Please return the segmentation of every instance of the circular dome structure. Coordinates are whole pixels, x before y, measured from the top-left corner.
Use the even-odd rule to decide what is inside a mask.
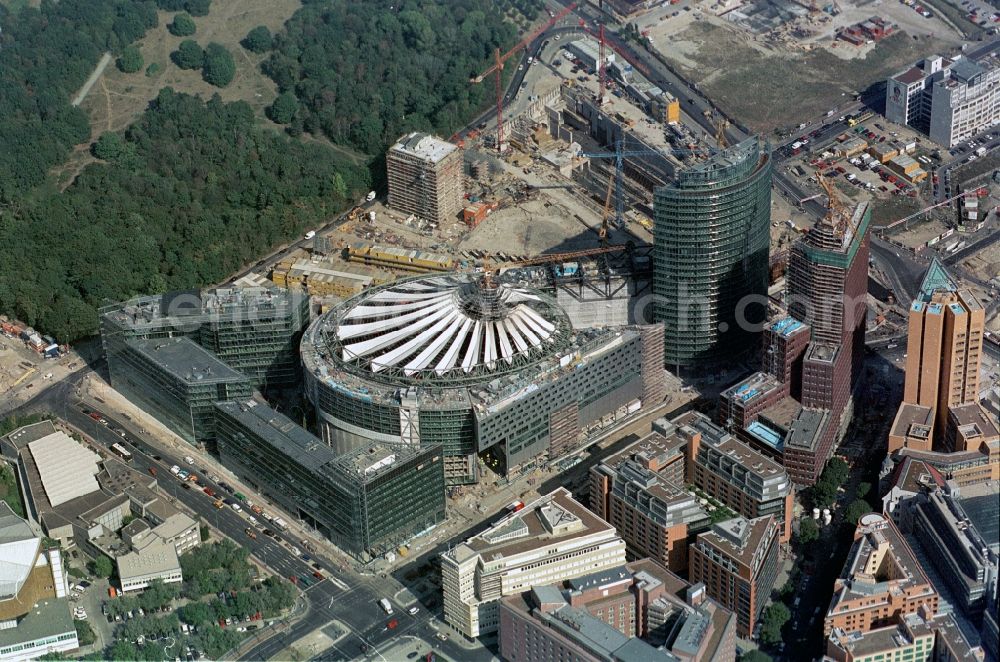
[[[326,317],[321,337],[328,356],[355,374],[379,380],[401,380],[406,383],[435,382],[453,384],[520,369],[555,353],[566,343],[570,323],[564,312],[548,297],[536,291],[508,283],[497,283],[476,274],[450,274],[402,280],[381,288],[371,290],[337,308]]]

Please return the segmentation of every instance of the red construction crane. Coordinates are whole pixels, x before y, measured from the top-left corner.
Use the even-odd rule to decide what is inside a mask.
[[[497,115],[497,138],[496,143],[498,152],[502,150],[503,140],[503,99],[502,72],[506,61],[516,53],[525,48],[540,35],[576,8],[575,1],[553,15],[547,22],[526,36],[513,48],[501,55],[499,48],[495,50],[495,61],[492,66],[479,75],[470,79],[471,83],[480,84],[489,74],[496,73],[495,80]]]
[[[609,47],[616,53],[632,65],[636,69],[648,77],[651,75],[649,69],[646,65],[623,49],[616,46],[613,40],[608,39],[603,35],[604,27],[601,23],[600,30],[596,33],[586,26],[586,21],[581,19],[579,23],[579,28],[597,40],[602,46],[601,58],[604,59],[604,51],[603,47]]]

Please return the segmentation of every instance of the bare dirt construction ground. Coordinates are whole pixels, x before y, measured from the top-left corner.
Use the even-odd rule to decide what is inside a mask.
[[[225,101],[244,100],[262,117],[264,108],[276,97],[276,88],[273,82],[260,71],[260,62],[268,56],[253,54],[238,44],[251,29],[263,24],[273,32],[279,31],[285,22],[301,5],[300,0],[271,0],[256,2],[240,0],[213,0],[208,16],[193,18],[198,30],[192,37],[174,37],[166,27],[173,19],[174,13],[159,12],[159,24],[138,43],[147,68],[154,63],[160,66],[156,74],[148,76],[142,71],[131,74],[122,73],[112,62],[81,105],[91,118],[92,140],[96,140],[102,132],[122,130],[136,119],[164,86],[208,98],[217,93]],[[170,59],[170,53],[176,50],[181,40],[192,38],[203,48],[212,42],[220,43],[231,53],[236,64],[236,75],[226,88],[217,88],[202,80],[200,71],[180,70]],[[80,145],[57,173],[61,185],[68,185],[83,167],[94,160],[90,155],[88,145]]]
[[[740,119],[752,130],[764,132],[797,123],[803,117],[812,117],[838,105],[853,91],[860,91],[929,53],[947,49],[949,43],[921,34],[917,39],[901,32],[884,39],[864,56],[846,60],[821,47],[808,51],[771,51],[755,46],[745,33],[738,28],[697,21],[675,36],[670,48],[662,49],[663,55],[674,62],[682,74],[689,77],[727,112]]]
[[[992,246],[980,251],[963,262],[963,265],[973,271],[981,278],[988,281],[994,278],[1000,277],[1000,244],[993,244]]]

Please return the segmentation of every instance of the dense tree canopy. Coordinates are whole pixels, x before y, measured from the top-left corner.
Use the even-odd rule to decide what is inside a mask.
[[[118,52],[157,24],[156,5],[150,0],[68,0],[61,2],[43,2],[38,9],[28,7],[10,14],[0,13],[0,177],[0,203],[8,203],[43,181],[50,168],[64,160],[72,146],[90,139],[90,131],[86,114],[69,103],[73,95],[89,76],[104,51]]]
[[[134,73],[140,71],[144,66],[144,62],[142,54],[138,47],[131,45],[124,48],[122,53],[117,61],[117,65],[120,70],[125,73]]]
[[[196,25],[190,15],[182,12],[177,14],[168,26],[169,31],[174,35],[184,37],[194,35],[196,31]]]
[[[254,28],[249,32],[241,43],[244,47],[253,52],[258,53],[263,53],[271,49],[273,45],[273,38],[269,29],[265,26],[261,25]]]
[[[294,95],[290,92],[285,92],[278,95],[273,103],[267,110],[268,117],[273,121],[280,124],[288,124],[294,120],[298,109],[298,103]]]
[[[204,51],[204,61],[202,75],[205,81],[217,87],[225,87],[232,81],[236,71],[235,63],[230,53],[219,43],[210,43]]]
[[[140,293],[192,287],[224,280],[228,274],[347,204],[344,193],[368,189],[367,171],[344,163],[334,151],[318,144],[303,144],[256,126],[252,109],[245,102],[226,104],[216,97],[208,102],[164,88],[145,114],[124,133],[120,152],[109,162],[89,165],[68,189],[3,215],[0,225],[0,263],[18,267],[0,270],[0,308],[49,332],[64,342],[96,331],[95,307],[107,300],[118,300]]]
[[[210,9],[211,0],[186,0],[184,4],[184,8],[191,16],[204,16],[208,14]]]
[[[44,0],[39,6],[0,16],[0,264],[14,265],[0,271],[0,310],[67,342],[96,331],[96,306],[136,294],[216,283],[263,253],[346,206],[350,195],[371,185],[369,170],[317,143],[303,144],[258,127],[248,104],[199,99],[165,88],[135,124],[122,133],[103,135],[91,148],[99,162],[88,165],[61,193],[48,184],[47,174],[92,133],[85,113],[69,103],[105,51],[118,57],[124,70],[142,70],[141,55],[127,47],[157,23],[157,9],[199,16],[209,11],[210,0]],[[378,155],[403,132],[420,129],[449,135],[488,104],[492,85],[470,85],[468,79],[488,66],[493,49],[514,44],[517,28],[497,10],[539,6],[539,0],[402,0],[393,4],[307,0],[277,36],[255,28],[248,36],[248,49],[274,48],[261,67],[278,83],[279,96],[266,113],[294,136],[308,131],[367,154]],[[188,39],[170,56],[179,67],[202,70],[205,80],[220,86],[231,82],[237,68],[223,47],[205,50]],[[179,14],[170,29],[188,30]],[[145,71],[150,77],[161,70],[156,61]]]
[[[274,40],[275,49],[263,65],[264,71],[276,82],[281,92],[292,91],[301,101],[300,128],[312,133],[323,133],[335,142],[351,146],[369,154],[379,154],[401,134],[411,129],[432,130],[447,136],[470,119],[487,101],[493,85],[470,85],[469,79],[487,67],[494,48],[510,46],[515,40],[515,29],[492,5],[481,0],[406,0],[394,11],[383,3],[350,3],[313,0],[295,13]]]
[[[173,62],[179,67],[187,70],[200,69],[204,63],[204,51],[194,40],[188,39],[180,43],[177,51],[172,52],[170,56]]]

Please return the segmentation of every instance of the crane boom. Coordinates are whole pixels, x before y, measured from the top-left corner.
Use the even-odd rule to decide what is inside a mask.
[[[531,42],[576,8],[575,1],[552,16],[549,21],[527,35],[516,45],[511,49],[498,57],[493,65],[477,76],[470,79],[470,83],[481,83],[486,77],[495,72],[502,70],[504,63],[511,57],[522,49],[527,47]]]
[[[559,20],[575,9],[576,2],[570,4],[552,16],[549,21],[530,33],[511,49],[502,55],[498,47],[494,52],[494,64],[479,75],[471,78],[470,82],[474,84],[480,83],[491,74],[495,74],[495,84],[497,115],[497,134],[496,145],[498,153],[503,151],[503,97],[502,72],[506,61],[516,53],[525,48],[540,35],[546,31]]]

